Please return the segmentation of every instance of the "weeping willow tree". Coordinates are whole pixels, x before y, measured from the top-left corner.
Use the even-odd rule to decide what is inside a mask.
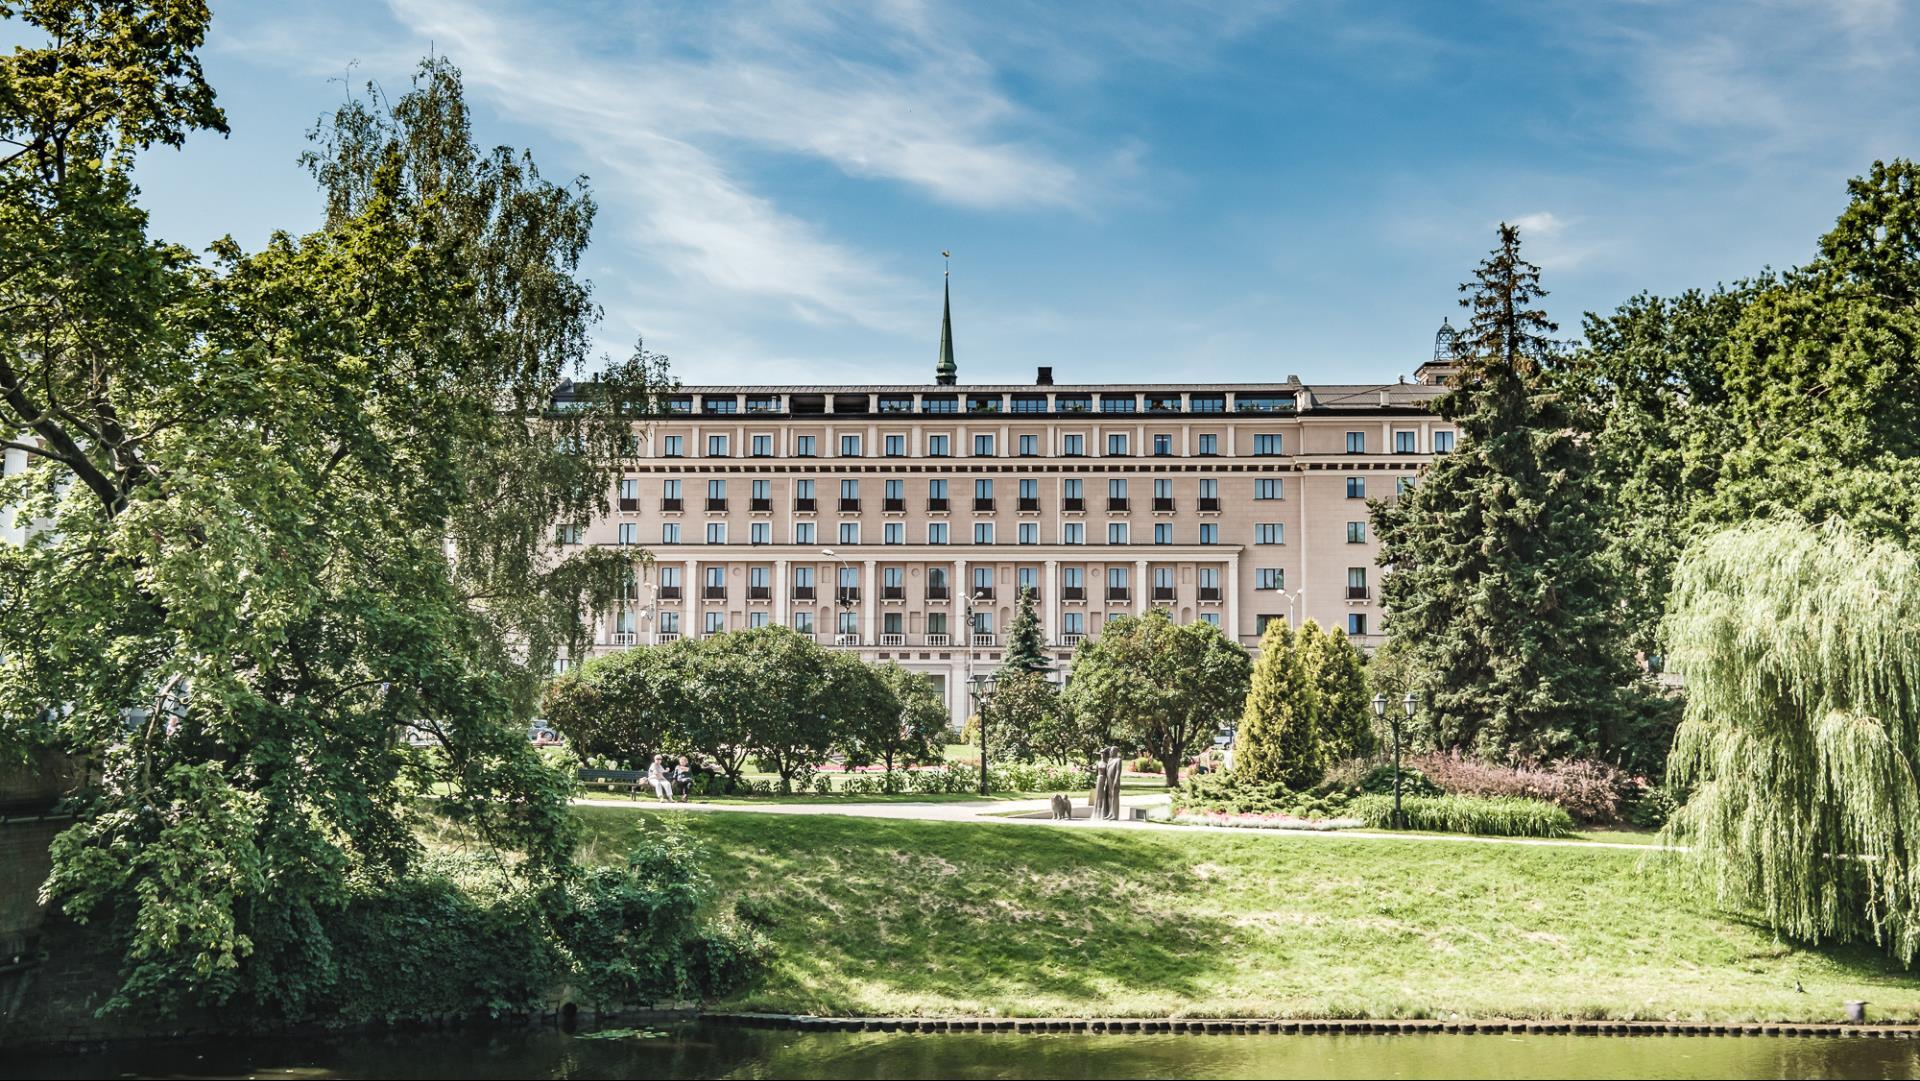
[[[1819,527],[1784,521],[1742,524],[1696,541],[1678,565],[1666,631],[1672,662],[1687,682],[1687,704],[1670,760],[1670,776],[1694,792],[1667,827],[1667,840],[1686,847],[1683,866],[1721,903],[1763,914],[1777,934],[1808,942],[1873,941],[1906,964],[1920,951],[1920,785],[1914,776],[1920,714],[1920,560],[1896,544],[1873,540],[1838,522]]]

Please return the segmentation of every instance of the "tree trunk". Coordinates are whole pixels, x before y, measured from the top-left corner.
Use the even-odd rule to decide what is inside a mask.
[[[1180,761],[1178,756],[1167,756],[1162,759],[1167,789],[1173,789],[1178,787],[1180,783]]]

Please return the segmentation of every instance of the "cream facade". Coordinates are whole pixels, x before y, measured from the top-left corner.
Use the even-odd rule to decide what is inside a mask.
[[[957,719],[967,712],[966,680],[995,670],[1022,589],[1034,590],[1047,642],[1063,670],[1076,647],[1113,616],[1164,607],[1176,621],[1207,620],[1250,648],[1271,618],[1341,627],[1365,647],[1381,641],[1377,553],[1366,500],[1394,496],[1432,455],[1452,448],[1453,427],[1425,407],[1444,387],[1418,381],[1379,385],[1237,384],[1053,385],[1045,369],[1036,385],[702,386],[683,388],[645,431],[604,520],[562,530],[568,543],[630,547],[652,553],[632,599],[599,623],[595,652],[770,624],[787,625],[876,661],[890,660],[937,678]]]

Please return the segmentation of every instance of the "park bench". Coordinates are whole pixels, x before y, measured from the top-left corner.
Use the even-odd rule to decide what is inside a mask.
[[[578,770],[578,778],[583,785],[602,787],[610,790],[619,787],[625,787],[637,791],[646,774],[639,770],[616,770],[583,768]]]

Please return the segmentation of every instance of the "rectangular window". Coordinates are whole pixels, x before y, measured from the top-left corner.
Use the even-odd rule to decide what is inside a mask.
[[[1037,522],[1020,522],[1017,527],[1017,533],[1018,543],[1028,545],[1039,543]]]
[[[680,631],[680,613],[676,611],[664,611],[659,614],[659,632],[677,635]]]
[[[1348,477],[1345,481],[1346,499],[1366,499],[1366,483],[1364,477]]]
[[[1062,455],[1072,457],[1084,456],[1084,435],[1076,434],[1069,434],[1061,437],[1062,443]]]
[[[930,479],[928,483],[928,495],[930,500],[945,500],[948,496],[948,487],[946,479]]]
[[[756,479],[751,482],[750,493],[756,504],[769,501],[771,492],[770,481]],[[756,505],[755,509],[762,509]]]
[[[797,610],[793,613],[792,622],[793,629],[799,633],[811,635],[815,629],[814,613],[809,610]]]
[[[975,434],[973,445],[973,455],[977,457],[989,457],[994,456],[994,436],[990,434]]]
[[[904,522],[893,521],[885,523],[883,529],[883,543],[890,545],[903,545],[905,541]]]
[[[756,545],[765,545],[771,543],[771,523],[763,521],[757,521],[750,524],[750,543]]]
[[[815,482],[811,479],[795,480],[794,496],[797,500],[802,499],[811,500],[815,498]]]
[[[1069,478],[1064,481],[1063,492],[1064,498],[1071,499],[1081,499],[1083,493],[1082,480],[1078,478]]]
[[[1129,531],[1128,524],[1123,522],[1109,522],[1107,533],[1107,543],[1111,545],[1124,545],[1128,543]]]
[[[1278,478],[1257,478],[1255,482],[1255,500],[1277,500],[1283,498],[1283,487],[1282,480]]]
[[[990,545],[994,543],[994,522],[975,522],[973,530],[973,543]]]
[[[1173,530],[1172,523],[1166,522],[1156,522],[1153,527],[1153,543],[1157,545],[1173,544]]]
[[[726,498],[726,481],[722,479],[713,479],[708,482],[707,498],[711,501],[717,501],[723,504]]]
[[[1348,431],[1346,435],[1346,453],[1355,454],[1365,453],[1366,447],[1365,431]]]
[[[1411,431],[1396,431],[1393,433],[1395,454],[1408,454],[1417,453],[1417,432]]]
[[[579,545],[583,543],[584,533],[584,527],[578,524],[568,524],[560,527],[557,534],[557,542],[562,545]]]
[[[720,633],[724,631],[724,613],[719,611],[707,611],[704,616],[704,630],[706,634],[711,635]]]
[[[1368,598],[1367,571],[1366,567],[1356,567],[1348,569],[1347,584],[1347,600],[1364,600]]]
[[[1203,545],[1213,545],[1218,544],[1218,527],[1216,523],[1202,523],[1199,528],[1199,543]]]
[[[985,501],[990,504],[993,498],[993,480],[976,478],[974,496],[977,501]]]
[[[861,457],[861,437],[857,435],[842,435],[840,441],[840,457]]]
[[[901,457],[906,455],[906,435],[888,435],[884,437],[884,447],[885,455],[889,457]]]
[[[838,543],[845,545],[856,545],[860,543],[860,522],[843,521],[839,523],[838,532]]]
[[[942,522],[930,522],[927,527],[927,544],[932,545],[945,545],[949,543],[949,534],[948,523]]]
[[[1026,434],[1018,436],[1018,451],[1020,456],[1025,457],[1039,456],[1039,439],[1037,435]]]
[[[1282,523],[1258,523],[1255,528],[1255,543],[1263,545],[1276,545],[1283,544],[1284,528]]]
[[[1074,610],[1063,613],[1063,633],[1084,636],[1085,632],[1085,615],[1083,611]]]
[[[1221,614],[1217,611],[1211,610],[1207,610],[1200,613],[1200,619],[1212,626],[1218,628],[1221,624]]]
[[[1084,544],[1084,524],[1079,522],[1069,522],[1062,525],[1062,544],[1077,545]]]
[[[816,436],[802,435],[794,437],[795,457],[816,457]]]
[[[1408,491],[1414,487],[1415,478],[1406,476],[1395,477],[1395,496],[1403,495]]]
[[[683,449],[684,441],[683,437],[678,435],[663,436],[663,456],[673,458],[682,457],[684,453]]]
[[[947,633],[947,614],[943,612],[927,613],[926,633],[930,635],[943,635]]]
[[[1254,455],[1259,456],[1275,456],[1283,453],[1283,436],[1279,434],[1255,434],[1254,439]]]
[[[763,609],[749,611],[747,622],[749,628],[763,628],[768,625],[769,613]]]
[[[773,453],[773,440],[771,435],[763,434],[751,435],[751,452],[753,457],[771,457]]]
[[[1367,618],[1365,613],[1356,613],[1347,614],[1347,633],[1349,637],[1364,637],[1367,633]]]
[[[638,524],[633,522],[619,522],[617,538],[620,545],[632,545],[637,543],[637,536]]]
[[[1203,434],[1198,437],[1198,454],[1204,456],[1216,456],[1218,452],[1218,437],[1214,434]]]
[[[1107,439],[1107,456],[1128,456],[1128,436],[1124,433],[1109,433]]]
[[[817,543],[817,534],[816,523],[808,520],[794,523],[794,543],[801,545],[811,545]]]
[[[1154,456],[1169,456],[1173,454],[1172,443],[1172,436],[1168,434],[1155,434],[1152,438],[1152,452]]]
[[[1104,413],[1131,413],[1135,411],[1136,405],[1136,398],[1131,395],[1102,395],[1100,402],[1100,410]]]
[[[950,456],[950,436],[942,434],[928,435],[928,447],[927,454],[931,457],[945,457]]]
[[[1455,432],[1450,431],[1435,431],[1432,436],[1433,448],[1433,453],[1446,453],[1454,450]]]
[[[709,435],[707,442],[707,457],[722,458],[729,456],[728,445],[728,435]]]
[[[723,522],[707,522],[706,527],[706,544],[726,544],[727,532],[727,524]]]
[[[1109,486],[1108,499],[1113,500],[1126,501],[1128,494],[1128,481],[1123,478],[1114,478],[1109,480]]]
[[[662,544],[675,545],[681,543],[681,528],[678,522],[668,522],[662,524]]]
[[[1285,590],[1284,568],[1256,568],[1256,589],[1263,590]]]
[[[1347,525],[1347,542],[1353,544],[1366,543],[1367,526],[1365,521],[1349,521]]]

